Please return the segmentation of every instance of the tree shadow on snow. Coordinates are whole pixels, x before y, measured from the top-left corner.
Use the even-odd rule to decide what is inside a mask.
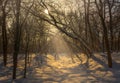
[[[89,78],[90,81],[91,79],[91,83],[120,83],[120,78],[119,80],[120,72],[120,63],[119,63],[113,59],[113,67],[112,68],[108,68],[107,64],[106,60],[107,62],[107,56],[105,55],[101,55],[100,57],[98,56],[92,56],[92,59],[98,63],[97,65],[92,66],[94,67],[97,66],[99,64],[101,65],[104,67],[99,67],[93,70],[88,70]],[[103,58],[100,58],[101,57]]]

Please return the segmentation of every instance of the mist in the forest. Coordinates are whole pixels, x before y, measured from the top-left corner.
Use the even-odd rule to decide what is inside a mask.
[[[51,40],[52,50],[55,50],[53,52],[53,56],[58,59],[61,59],[62,57],[66,58],[65,57],[71,58],[71,57],[73,53],[71,49],[67,43],[62,36],[62,34],[58,32],[59,33],[55,33],[52,37]]]

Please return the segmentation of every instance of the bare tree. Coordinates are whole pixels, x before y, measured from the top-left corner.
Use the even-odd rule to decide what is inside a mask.
[[[100,4],[99,6],[97,0],[95,0],[96,7],[100,18],[103,29],[103,34],[105,35],[103,35],[105,39],[105,43],[108,57],[108,65],[111,69],[112,65],[112,60],[110,48],[108,36],[108,32],[107,27],[106,25],[104,16],[103,11],[103,6],[104,8],[103,3],[105,3],[100,0]]]
[[[7,15],[6,8],[8,0],[4,0],[2,6],[2,34],[3,48],[3,56],[4,66],[8,65],[7,64],[7,47],[8,43],[7,36],[6,23],[6,19]]]
[[[13,79],[16,79],[16,72],[17,64],[18,58],[17,60],[19,51],[20,43],[21,33],[20,20],[20,10],[21,4],[21,0],[16,0],[16,17],[15,15],[16,19],[16,25],[15,30],[15,34],[14,38],[15,36],[14,47],[13,60]]]

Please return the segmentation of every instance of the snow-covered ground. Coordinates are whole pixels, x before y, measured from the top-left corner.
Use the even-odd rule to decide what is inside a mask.
[[[86,63],[86,59],[83,54],[81,54],[82,62],[82,63],[76,58],[73,59],[74,61],[69,57],[65,55],[61,55],[56,61],[53,55],[47,55],[47,59],[45,60],[41,66],[39,59],[40,58],[42,57],[37,57],[35,56],[31,62],[31,66],[28,69],[29,72],[26,79],[21,78],[22,76],[23,67],[21,67],[23,64],[21,60],[21,64],[18,69],[19,72],[21,71],[21,73],[19,73],[17,79],[13,82],[16,83],[120,83],[120,54],[118,53],[114,53],[112,54],[113,60],[113,68],[108,68],[107,65],[106,55],[102,53],[96,53],[95,56],[92,56],[92,59],[89,60],[89,66],[86,66],[85,61]],[[9,67],[7,68],[0,67],[0,83],[11,83],[11,81],[12,67],[7,66]]]

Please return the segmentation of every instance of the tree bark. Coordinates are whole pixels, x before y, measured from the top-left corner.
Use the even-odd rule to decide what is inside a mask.
[[[27,65],[29,52],[29,40],[30,42],[29,33],[30,32],[26,31],[26,43],[25,56],[25,61],[24,74],[24,78],[26,78],[27,70]]]
[[[3,49],[3,58],[4,66],[8,65],[7,64],[7,49],[8,41],[7,36],[6,23],[6,12],[5,12],[7,1],[6,1],[4,6],[2,6],[2,35]]]
[[[103,13],[104,9],[103,11],[104,6],[102,5],[101,4],[104,4],[102,3],[100,4],[100,9],[98,3],[97,4],[97,0],[95,0],[95,4],[98,11],[98,15],[99,15],[102,26],[103,30],[103,35],[105,39],[105,44],[108,58],[108,64],[109,68],[112,68],[112,60],[110,48],[108,36],[108,30],[106,25],[104,15]]]
[[[20,20],[19,21],[20,13],[20,8],[21,0],[16,0],[16,8],[17,6],[16,11],[16,22],[15,35],[14,49],[13,58],[13,79],[16,79],[16,74],[17,64],[18,60],[17,59],[19,51],[20,43],[21,33]]]
[[[107,27],[106,26],[103,18],[101,16],[101,18],[103,29],[105,40],[106,49],[108,58],[108,65],[111,69],[112,67],[112,60],[110,48],[109,42],[108,35]]]

